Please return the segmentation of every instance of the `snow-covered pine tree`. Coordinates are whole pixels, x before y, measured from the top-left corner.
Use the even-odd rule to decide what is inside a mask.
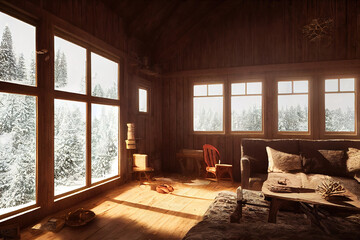
[[[5,190],[0,198],[0,207],[3,208],[16,206],[30,202],[35,200],[36,160],[36,104],[35,97],[31,96],[10,95],[16,100],[14,102],[18,103],[16,108],[14,124],[12,131],[12,135],[11,152],[9,152],[7,158],[10,162],[10,169],[4,176],[6,184],[3,186]]]
[[[0,46],[0,80],[10,82],[16,80],[16,59],[13,50],[13,45],[11,32],[9,27],[7,26],[6,26],[3,32],[2,39]]]
[[[34,84],[35,86],[36,80],[36,62],[34,53],[32,53],[31,58],[31,60],[29,70],[29,84],[33,86]]]
[[[26,81],[27,77],[26,75],[26,71],[25,60],[23,54],[20,54],[17,65],[16,70],[16,77],[17,81]]]
[[[95,118],[92,124],[92,177],[97,178],[103,178],[110,173],[112,163],[117,155],[117,144],[116,146],[117,139],[116,130],[114,133],[114,119],[110,112],[103,110],[100,118]]]
[[[79,109],[75,109],[74,112],[63,107],[56,108],[55,124],[56,128],[55,135],[56,142],[55,147],[55,170],[54,174],[55,180],[55,185],[64,185],[64,180],[66,180],[67,184],[71,185],[84,178],[85,176],[85,126],[85,122],[81,117],[81,113]]]
[[[100,84],[96,84],[92,93],[93,96],[101,97],[105,97],[104,92]]]
[[[66,86],[67,84],[67,66],[66,55],[58,49],[56,53],[54,65],[54,69],[55,85],[56,88],[61,88]]]

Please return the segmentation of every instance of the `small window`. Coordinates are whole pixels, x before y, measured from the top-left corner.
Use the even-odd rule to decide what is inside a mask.
[[[339,79],[326,79],[325,82],[325,132],[355,132],[355,78],[341,78]]]
[[[234,131],[262,132],[262,82],[243,82],[241,83],[235,83],[231,84],[231,130]]]
[[[308,88],[309,80],[298,80],[296,81],[279,81],[278,84],[278,132],[308,132],[309,127],[308,126]]]
[[[139,112],[146,113],[148,112],[148,91],[146,89],[140,88],[138,89],[139,99]]]
[[[194,85],[193,110],[193,127],[194,131],[223,132],[223,84],[202,84],[200,85]]]

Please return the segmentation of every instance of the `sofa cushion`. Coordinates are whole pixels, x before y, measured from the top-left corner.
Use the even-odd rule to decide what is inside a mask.
[[[306,173],[323,174],[335,176],[347,176],[346,165],[346,156],[343,150],[339,150],[305,150],[305,152],[301,152],[303,168],[304,172]]]
[[[268,156],[269,165],[268,168],[268,172],[287,172],[298,171],[302,170],[302,166],[301,159],[299,155],[286,153],[272,149],[273,148],[267,146],[266,148]]]
[[[303,168],[305,173],[316,173],[337,176],[348,176],[346,168],[346,156],[345,151],[347,151],[348,147],[360,145],[360,141],[348,140],[299,140],[299,146],[300,152],[302,156],[303,162]],[[335,150],[340,152],[324,151],[326,150]],[[341,159],[342,154],[344,154]]]
[[[299,152],[298,140],[287,139],[275,140],[253,139],[242,139],[241,148],[242,153],[241,156],[248,156],[251,163],[250,166],[251,170],[251,174],[256,173],[267,173],[268,165],[268,159],[266,149],[267,145],[268,146],[276,150],[292,154],[298,154]]]
[[[347,154],[348,158],[346,162],[347,170],[349,173],[353,173],[358,172],[360,173],[360,149],[353,148],[349,148],[347,152]]]

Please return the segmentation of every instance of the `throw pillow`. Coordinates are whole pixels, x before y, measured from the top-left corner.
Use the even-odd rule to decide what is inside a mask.
[[[329,174],[329,164],[327,160],[316,150],[306,149],[306,151],[300,153],[302,159],[303,171],[306,173]]]
[[[349,148],[347,152],[348,158],[346,162],[347,170],[349,173],[360,172],[360,150],[355,148]]]
[[[346,176],[346,156],[344,151],[342,150],[318,150],[321,154],[327,161],[327,164],[328,174],[336,176]]]
[[[301,159],[299,155],[286,153],[279,151],[278,151],[267,146],[266,149],[268,156],[269,165],[268,168],[268,172],[287,172],[303,170],[302,169]]]

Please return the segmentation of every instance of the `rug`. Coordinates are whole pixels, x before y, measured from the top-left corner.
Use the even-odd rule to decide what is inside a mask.
[[[205,214],[203,220],[193,227],[186,235],[183,239],[190,240],[214,239],[251,240],[260,239],[267,240],[276,239],[280,240],[287,239],[295,240],[297,239],[301,240],[312,239],[320,240],[324,239],[360,239],[360,214],[354,215],[344,218],[335,218],[336,222],[335,227],[338,229],[339,233],[335,235],[328,235],[315,226],[311,226],[310,220],[305,218],[303,213],[285,212],[279,211],[276,224],[267,222],[268,213],[268,209],[254,206],[247,206],[243,207],[243,216],[240,223],[230,223],[229,219],[236,207],[236,194],[232,192],[220,192]]]

